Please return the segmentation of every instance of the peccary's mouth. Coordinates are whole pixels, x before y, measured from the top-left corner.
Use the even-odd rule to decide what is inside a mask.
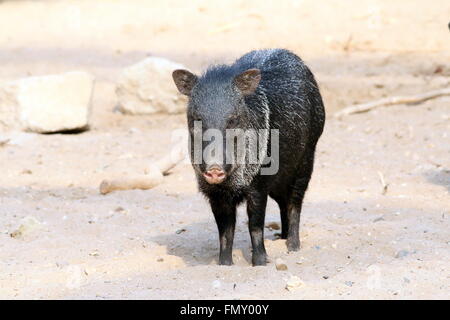
[[[203,173],[203,176],[208,183],[211,184],[218,184],[222,183],[225,179],[227,175],[226,174],[222,168],[218,166],[213,166],[207,169],[207,171]]]

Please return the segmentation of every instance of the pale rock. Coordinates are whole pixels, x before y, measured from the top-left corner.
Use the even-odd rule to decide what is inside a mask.
[[[4,131],[9,130],[20,129],[20,123],[18,118],[17,105],[14,92],[14,87],[12,83],[2,82],[0,85],[0,130]]]
[[[163,58],[157,57],[149,57],[140,62],[125,69],[122,74],[116,87],[116,92],[118,99],[118,108],[122,113],[135,115],[142,114],[165,113],[173,114],[185,111],[186,107],[187,98],[179,92],[174,83],[172,77],[172,72],[177,69],[187,69],[182,65]]]
[[[70,72],[65,74],[30,77],[0,85],[0,129],[18,129],[41,133],[61,132],[88,129],[94,84],[94,77],[86,72]]]

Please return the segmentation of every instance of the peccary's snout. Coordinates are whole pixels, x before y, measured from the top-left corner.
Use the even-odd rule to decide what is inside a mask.
[[[202,173],[206,181],[210,184],[219,184],[225,180],[226,176],[226,174],[222,167],[218,165],[212,165],[207,168],[206,172]]]

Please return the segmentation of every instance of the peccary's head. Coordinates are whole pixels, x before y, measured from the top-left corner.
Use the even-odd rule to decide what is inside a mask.
[[[173,79],[179,91],[189,97],[187,113],[188,125],[190,136],[190,151],[192,163],[200,183],[238,185],[247,185],[259,169],[261,154],[266,153],[267,137],[257,129],[268,129],[268,111],[266,98],[262,90],[257,91],[261,78],[261,72],[257,69],[251,69],[243,71],[235,70],[227,66],[215,66],[199,77],[186,70],[177,70],[173,72]],[[258,141],[262,138],[263,146],[258,148]]]

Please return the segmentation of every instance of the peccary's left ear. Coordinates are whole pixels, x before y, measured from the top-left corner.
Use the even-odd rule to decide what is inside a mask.
[[[261,78],[261,73],[259,69],[250,69],[246,71],[245,71],[239,75],[234,79],[234,83],[241,92],[245,95],[249,95],[254,93],[260,82]]]
[[[190,96],[191,92],[197,81],[197,76],[186,70],[182,70],[181,69],[173,71],[172,76],[175,83],[179,91],[183,94],[187,96]]]

